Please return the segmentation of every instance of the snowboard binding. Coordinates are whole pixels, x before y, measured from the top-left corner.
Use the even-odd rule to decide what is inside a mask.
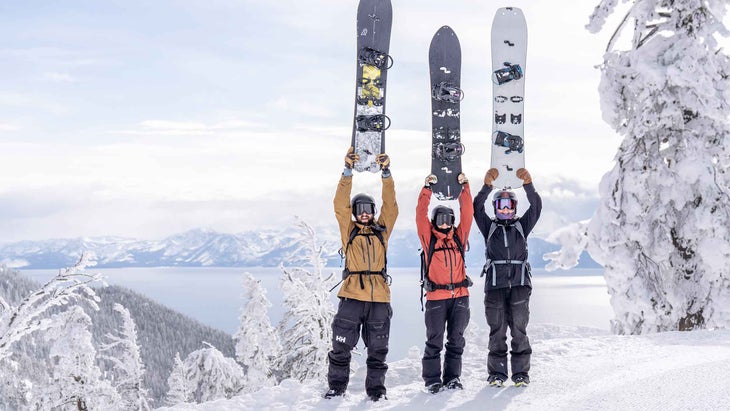
[[[449,140],[453,141],[456,140],[460,140],[460,129],[450,129],[441,127],[439,128],[433,129],[433,140]]]
[[[495,140],[494,145],[508,148],[505,152],[505,154],[509,154],[515,151],[522,154],[524,147],[524,142],[522,137],[514,135],[501,131],[497,131]]]
[[[356,96],[356,103],[359,105],[363,105],[374,106],[378,107],[383,106],[384,102],[384,98],[374,98],[367,96]]]
[[[393,59],[390,55],[368,47],[364,47],[359,50],[358,57],[358,63],[363,64],[370,65],[382,70],[386,70],[392,67],[393,63],[394,63]]]
[[[463,100],[464,96],[463,90],[458,87],[446,82],[442,82],[433,86],[432,91],[432,98],[439,101],[445,101],[451,103],[458,103]]]
[[[517,64],[512,64],[508,62],[504,62],[505,67],[501,69],[494,71],[493,76],[493,81],[497,84],[501,85],[508,82],[521,79],[523,76],[523,71],[521,67]]]
[[[438,143],[433,145],[433,150],[432,154],[434,158],[444,163],[452,162],[460,158],[463,154],[465,150],[463,144],[459,143]]]
[[[374,131],[379,132],[387,130],[390,126],[391,123],[389,117],[384,114],[378,114],[374,115],[357,115],[356,120],[357,131],[363,132],[366,131]]]

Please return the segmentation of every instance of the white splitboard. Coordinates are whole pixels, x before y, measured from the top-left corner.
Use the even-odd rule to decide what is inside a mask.
[[[499,176],[494,183],[494,188],[520,188],[524,182],[516,176],[516,171],[525,166],[524,153],[524,89],[526,68],[527,32],[526,20],[521,9],[514,7],[498,8],[493,21],[491,35],[493,98],[491,166],[499,171]]]

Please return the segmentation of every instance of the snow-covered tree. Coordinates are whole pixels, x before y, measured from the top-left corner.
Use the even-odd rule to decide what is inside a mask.
[[[33,403],[34,385],[32,381],[24,376],[26,370],[22,369],[21,364],[17,361],[6,358],[0,362],[0,409],[16,410],[25,409],[31,409]]]
[[[604,59],[600,89],[603,118],[624,137],[616,156],[614,168],[604,176],[600,185],[601,205],[583,233],[590,256],[605,266],[605,276],[615,313],[614,332],[627,334],[730,326],[730,125],[728,121],[730,94],[730,59],[718,46],[717,36],[729,34],[722,22],[726,9],[727,0],[633,0],[626,16],[610,40]],[[598,32],[616,6],[617,0],[602,0],[592,16],[587,29]],[[631,24],[633,29],[630,44],[624,51],[617,50],[623,29]]]
[[[63,327],[49,329],[43,336],[51,342],[50,353],[50,358],[52,362],[52,372],[51,379],[45,388],[44,403],[41,408],[88,410],[104,409],[109,410],[124,409],[119,407],[121,398],[108,381],[102,379],[102,373],[96,363],[96,350],[92,344],[91,319],[80,306],[75,306],[70,309],[53,316],[61,318],[55,321],[63,321]]]
[[[190,353],[184,362],[185,374],[188,386],[191,390],[191,400],[200,403],[222,398],[230,398],[242,391],[244,379],[243,370],[233,359],[225,357],[220,351],[211,345],[206,343],[207,347]]]
[[[165,399],[166,405],[173,406],[179,404],[188,402],[192,396],[192,390],[186,376],[185,366],[178,352],[175,356],[173,368],[171,373],[167,381],[169,389]]]
[[[122,398],[121,407],[126,410],[149,410],[148,395],[146,390],[143,386],[143,380],[145,369],[140,356],[140,349],[137,343],[137,332],[135,323],[127,309],[120,304],[116,303],[113,309],[121,316],[122,324],[118,335],[106,334],[107,343],[102,344],[99,351],[107,353],[100,358],[112,362],[115,376],[114,386]]]
[[[11,346],[19,340],[36,331],[46,330],[59,325],[52,320],[60,317],[49,317],[47,314],[52,307],[58,307],[82,300],[88,303],[94,309],[98,309],[98,298],[88,284],[100,280],[101,276],[97,274],[88,274],[84,272],[85,267],[94,265],[93,255],[83,254],[78,263],[74,266],[63,270],[39,289],[29,295],[14,308],[0,296],[0,361],[12,353]]]
[[[234,336],[236,343],[236,353],[237,361],[244,366],[246,376],[245,391],[255,391],[264,386],[275,385],[276,381],[273,372],[273,362],[280,354],[281,347],[278,336],[271,324],[268,315],[268,308],[272,306],[266,295],[266,291],[256,279],[249,273],[245,273],[243,280],[244,292],[244,304],[242,310],[239,329]]]
[[[329,297],[328,281],[332,280],[332,275],[326,276],[323,273],[325,262],[322,256],[323,248],[318,242],[315,230],[299,219],[297,224],[302,230],[299,240],[300,246],[296,252],[306,254],[310,269],[285,267],[283,263],[280,267],[283,272],[281,287],[283,292],[284,304],[287,309],[278,327],[278,331],[282,344],[282,353],[277,362],[277,369],[280,379],[293,378],[301,380],[322,378],[327,373],[327,354],[331,347],[332,330],[331,325],[335,311]]]

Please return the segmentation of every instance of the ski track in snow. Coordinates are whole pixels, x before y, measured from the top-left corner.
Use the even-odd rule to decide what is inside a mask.
[[[386,380],[388,400],[375,403],[368,400],[364,391],[365,367],[359,367],[351,377],[346,397],[326,401],[321,396],[326,390],[326,381],[299,382],[287,379],[278,386],[238,396],[230,400],[219,400],[202,404],[185,404],[160,410],[353,410],[386,409],[409,410],[647,410],[715,410],[728,409],[730,402],[730,330],[672,332],[640,336],[624,336],[608,335],[605,331],[591,328],[539,324],[530,326],[529,331],[533,349],[530,387],[524,388],[514,387],[510,381],[504,388],[489,387],[486,383],[487,332],[471,325],[467,331],[467,344],[463,359],[462,381],[465,387],[463,391],[443,391],[435,395],[425,393],[421,376],[421,347],[412,347],[407,358],[390,362]]]

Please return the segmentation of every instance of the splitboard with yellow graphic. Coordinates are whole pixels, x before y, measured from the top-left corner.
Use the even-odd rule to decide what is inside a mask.
[[[388,53],[392,20],[392,9],[390,0],[361,0],[358,7],[357,22],[357,52],[356,97],[352,140],[351,144],[359,158],[353,167],[357,171],[378,172],[380,167],[376,164],[376,156],[385,151],[384,131],[390,126],[390,120],[385,114],[386,88],[387,70],[393,65],[393,60]]]

